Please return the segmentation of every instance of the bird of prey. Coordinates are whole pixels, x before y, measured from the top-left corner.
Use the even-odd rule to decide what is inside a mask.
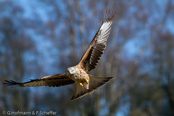
[[[96,66],[106,47],[106,43],[110,33],[112,23],[113,23],[115,12],[113,12],[113,10],[107,14],[106,17],[98,31],[94,37],[87,50],[81,59],[81,61],[75,66],[70,67],[67,69],[68,71],[67,73],[61,74],[57,74],[49,76],[41,77],[43,78],[31,80],[27,82],[21,83],[10,80],[10,81],[5,80],[5,84],[8,86],[14,86],[16,85],[22,87],[36,87],[41,86],[56,87],[63,86],[75,83],[75,91],[73,96],[71,100],[73,100],[81,97],[89,93],[91,93],[99,87],[103,85],[111,79],[113,77],[97,77],[92,75],[86,74],[89,72],[96,67]]]

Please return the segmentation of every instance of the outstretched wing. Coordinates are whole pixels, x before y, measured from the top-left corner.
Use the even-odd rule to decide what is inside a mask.
[[[72,84],[75,82],[69,78],[67,74],[55,74],[57,75],[46,76],[39,79],[30,80],[30,81],[22,83],[19,83],[11,80],[9,81],[5,80],[5,81],[4,85],[5,84],[8,86],[14,86],[16,85],[22,87],[35,87],[44,86],[53,87],[57,87],[67,85]]]
[[[109,36],[111,28],[112,23],[113,23],[115,12],[111,12],[108,17],[107,17],[98,31],[92,41],[89,47],[86,52],[83,56],[79,64],[80,67],[87,72],[88,72],[95,68],[98,63],[98,62],[106,47],[106,43],[107,39]]]
[[[90,80],[89,85],[89,89],[85,89],[83,86],[82,88],[77,82],[75,86],[76,86],[74,94],[71,100],[77,99],[82,97],[90,93],[91,93],[98,88],[103,85],[111,79],[113,78],[111,77],[97,77],[90,75],[89,74]]]

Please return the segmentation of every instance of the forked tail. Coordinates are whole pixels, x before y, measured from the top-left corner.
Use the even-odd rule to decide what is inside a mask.
[[[90,79],[89,84],[89,89],[84,89],[86,88],[82,87],[77,83],[76,82],[76,86],[74,94],[71,100],[77,99],[84,96],[89,93],[91,93],[98,88],[103,85],[107,82],[112,78],[114,77],[97,77],[90,75],[89,74]]]

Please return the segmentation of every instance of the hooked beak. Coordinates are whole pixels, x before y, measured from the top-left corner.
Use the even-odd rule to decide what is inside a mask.
[[[71,74],[74,72],[70,71],[70,75]]]
[[[69,70],[68,71],[71,75],[73,72]]]

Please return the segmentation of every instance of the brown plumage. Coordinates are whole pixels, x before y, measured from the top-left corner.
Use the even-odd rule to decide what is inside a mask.
[[[89,47],[84,55],[81,60],[79,64],[81,68],[87,72],[88,72],[95,68],[98,63],[98,62],[106,47],[106,42],[108,37],[110,33],[112,23],[114,18],[114,14],[112,15],[110,16],[112,17],[108,17],[103,23],[101,27],[97,33],[96,34]]]
[[[87,74],[87,73],[96,67],[106,47],[106,43],[110,33],[112,23],[113,23],[115,12],[110,12],[110,13],[104,21],[100,28],[94,37],[87,50],[83,56],[80,62],[76,66],[70,67],[68,69],[69,73],[52,75],[50,76],[46,76],[39,79],[31,80],[27,82],[21,83],[16,82],[11,80],[9,81],[5,80],[5,84],[8,86],[14,86],[16,85],[22,87],[37,87],[41,86],[56,87],[63,86],[75,83],[75,87],[76,86],[74,94],[71,100],[79,98],[87,94],[92,92],[98,88],[99,87],[103,85],[111,79],[113,77],[97,77],[90,75]]]
[[[67,75],[68,74],[55,74],[57,75],[46,76],[39,79],[34,79],[27,82],[21,83],[16,82],[11,80],[9,81],[5,80],[6,83],[4,83],[8,86],[10,86],[19,85],[21,87],[37,87],[41,86],[56,87],[63,86],[71,84],[75,83],[74,82],[74,81],[70,79]]]

